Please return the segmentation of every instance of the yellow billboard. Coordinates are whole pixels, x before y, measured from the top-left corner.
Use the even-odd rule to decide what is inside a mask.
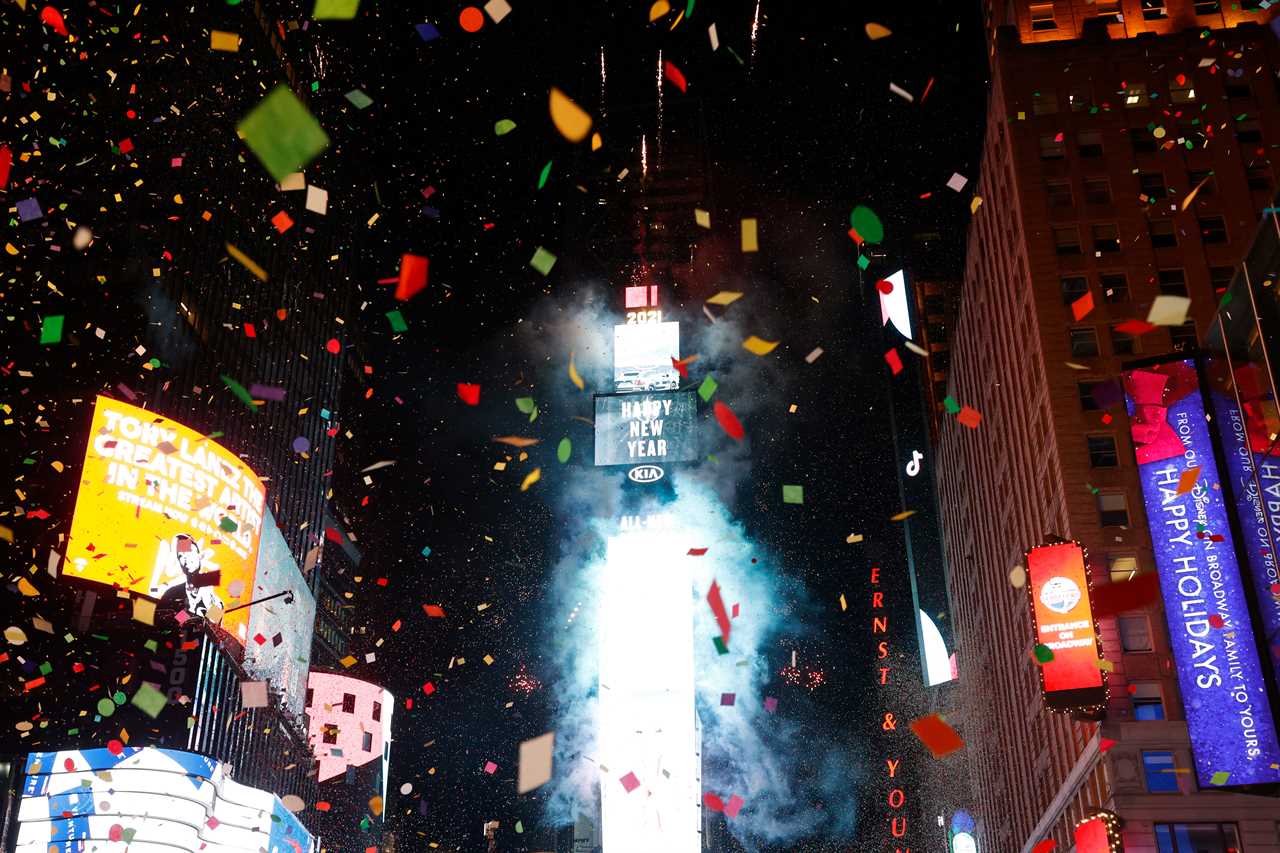
[[[106,584],[156,600],[155,624],[165,627],[194,615],[209,620],[243,644],[247,639],[249,607],[224,615],[224,611],[252,600],[256,559],[264,511],[265,487],[257,475],[233,453],[186,426],[146,410],[99,395],[96,404],[73,517],[65,573],[72,577]]]

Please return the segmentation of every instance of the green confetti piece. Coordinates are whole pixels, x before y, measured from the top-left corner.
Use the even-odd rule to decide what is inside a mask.
[[[850,218],[851,226],[866,243],[880,243],[884,238],[884,230],[882,222],[874,211],[867,207],[861,205],[854,207]]]
[[[355,89],[345,94],[346,99],[350,102],[357,108],[363,110],[372,104],[373,100],[365,93],[359,89]]]
[[[536,403],[532,397],[520,397],[515,400],[516,409],[525,414],[531,414],[536,408]]]
[[[153,640],[148,640],[144,643],[144,647],[149,651],[154,652],[158,650],[158,645],[157,641]]]
[[[803,485],[782,485],[783,502],[787,504],[804,504]]]
[[[1225,308],[1227,306],[1231,303],[1233,297],[1231,292],[1229,290],[1223,294],[1219,304],[1219,309]]]
[[[104,697],[98,700],[96,707],[98,714],[104,717],[111,717],[114,713],[117,706],[111,699]]]
[[[118,690],[113,693],[112,698],[115,704],[118,706],[125,704],[128,700],[127,696],[122,691]]]
[[[135,837],[137,830],[133,828],[123,828],[121,837],[125,845],[129,845]]]
[[[537,185],[537,189],[540,190],[545,186],[549,177],[553,163],[553,161],[548,161],[541,171]]]
[[[1230,777],[1230,773],[1227,771],[1216,771],[1211,777],[1210,781],[1212,785],[1219,786],[1225,785]]]
[[[688,0],[685,13],[686,20],[692,16],[696,0]]]
[[[131,699],[131,703],[152,718],[155,719],[164,708],[167,702],[166,695],[149,684],[143,683]]]
[[[1050,662],[1054,659],[1054,653],[1049,647],[1043,644],[1037,644],[1034,648],[1033,653],[1036,660],[1039,664],[1046,664]]]
[[[394,333],[398,333],[407,332],[408,326],[402,314],[399,310],[386,311],[386,316]]]
[[[253,399],[246,388],[226,374],[222,374],[220,378],[229,389],[250,408],[256,410],[256,408],[253,404]]]
[[[538,247],[533,257],[529,263],[536,270],[544,276],[548,275],[557,260],[556,256],[542,247]]]
[[[560,463],[567,463],[570,458],[572,449],[571,440],[567,437],[563,437],[559,443],[557,450],[557,458]]]
[[[316,0],[312,15],[314,20],[348,20],[354,18],[358,10],[360,0]]]
[[[960,412],[961,408],[951,395],[945,397],[943,402],[945,410],[950,414],[957,414]]]
[[[721,636],[715,636],[713,639],[713,643],[718,653],[722,655],[728,654],[729,650],[726,644]]]
[[[709,402],[711,397],[715,394],[718,387],[718,384],[711,375],[707,375],[699,386],[697,392],[700,398],[705,402]]]
[[[857,264],[860,269],[864,271],[869,267],[870,263],[869,257],[865,255],[860,255],[857,260]]]
[[[515,824],[515,831],[518,835],[523,833],[523,825],[521,820],[517,820]]]
[[[229,532],[233,532],[237,530],[238,526],[236,522],[230,517],[225,516],[219,520],[219,528],[224,531]]]
[[[40,335],[40,344],[45,345],[58,343],[61,341],[65,317],[62,315],[51,315],[43,318]]]
[[[737,60],[740,65],[745,65],[743,60],[731,46],[725,45],[726,48],[731,55]]]
[[[495,135],[499,137],[506,135],[516,128],[516,124],[513,120],[507,119],[503,119],[496,122],[494,128]]]
[[[46,676],[52,673],[53,668],[51,664],[47,661],[40,664],[39,669],[40,673]]]
[[[263,99],[241,122],[238,127],[248,146],[277,183],[291,173],[301,170],[329,145],[329,137],[304,105],[285,84],[281,84]],[[319,0],[317,7],[325,4],[327,0]]]
[[[423,557],[429,557],[432,552],[431,546],[424,546],[421,552]]]

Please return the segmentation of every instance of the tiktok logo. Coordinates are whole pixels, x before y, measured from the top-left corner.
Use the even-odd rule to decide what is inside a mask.
[[[906,465],[906,472],[909,477],[916,477],[920,472],[923,455],[920,451],[912,450],[912,459]]]

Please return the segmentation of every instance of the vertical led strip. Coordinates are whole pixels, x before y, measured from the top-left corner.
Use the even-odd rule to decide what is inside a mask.
[[[692,583],[681,549],[679,531],[658,529],[619,534],[609,539],[600,596],[598,641],[599,671],[598,755],[601,766],[602,836],[604,853],[697,853],[700,849],[700,749],[694,693]]]

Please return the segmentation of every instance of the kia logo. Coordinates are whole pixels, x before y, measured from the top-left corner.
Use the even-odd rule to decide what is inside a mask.
[[[628,477],[631,481],[638,483],[651,483],[660,480],[664,475],[664,468],[654,465],[640,465],[629,470]]]

